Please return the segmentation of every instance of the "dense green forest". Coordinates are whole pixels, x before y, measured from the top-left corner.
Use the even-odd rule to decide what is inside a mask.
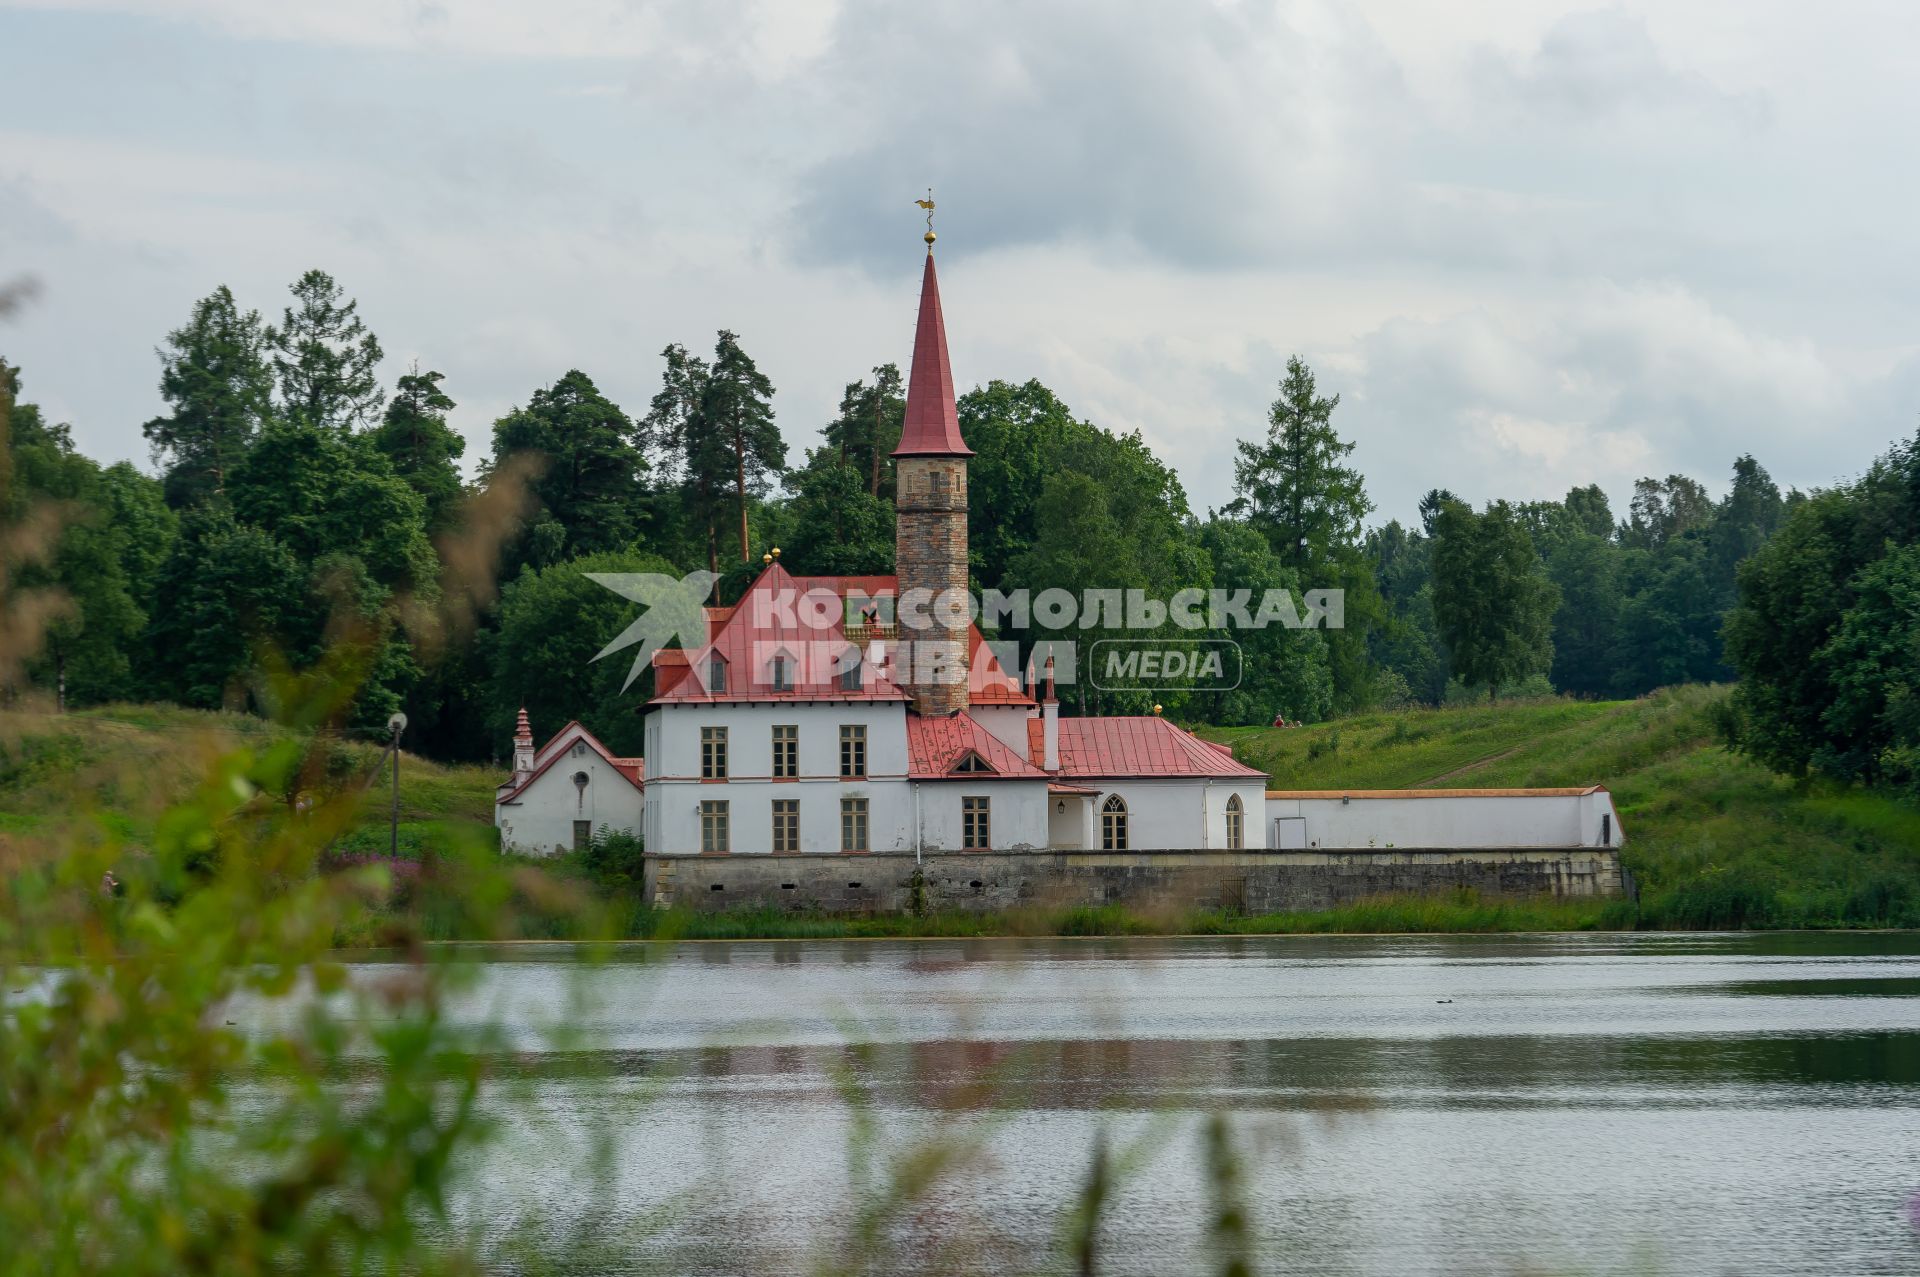
[[[0,505],[8,526],[5,626],[45,634],[33,657],[0,672],[6,698],[40,695],[72,706],[138,700],[274,714],[287,689],[347,652],[355,695],[333,711],[346,729],[368,733],[404,707],[416,750],[451,761],[498,758],[522,703],[543,731],[577,716],[618,749],[638,752],[641,685],[622,694],[623,666],[590,661],[633,606],[585,579],[583,570],[719,571],[721,601],[736,595],[773,545],[801,572],[886,572],[893,566],[891,451],[904,410],[902,373],[889,363],[855,379],[803,458],[790,457],[774,414],[775,389],[732,332],[718,332],[710,353],[678,344],[661,352],[658,394],[630,413],[581,370],[565,370],[496,422],[472,483],[462,477],[464,441],[448,422],[459,387],[416,365],[387,387],[377,379],[383,347],[343,287],[317,269],[296,280],[277,320],[216,288],[158,346],[160,413],[143,425],[156,472],[90,460],[32,402],[31,370],[0,366],[7,405]],[[1163,693],[1169,713],[1190,724],[1239,725],[1522,693],[1630,698],[1669,684],[1742,680],[1721,716],[1725,737],[1780,771],[1912,785],[1920,767],[1920,449],[1897,446],[1856,483],[1808,495],[1781,491],[1754,457],[1734,457],[1724,499],[1687,475],[1641,479],[1624,513],[1593,485],[1554,501],[1492,502],[1477,511],[1442,489],[1428,493],[1414,522],[1377,521],[1330,396],[1298,358],[1282,369],[1270,417],[1239,444],[1231,503],[1196,513],[1173,470],[1140,439],[1081,418],[1039,381],[992,381],[960,396],[961,425],[971,446],[972,572],[976,588],[1138,589],[1162,600],[1183,588],[1345,590],[1344,629],[1243,631],[1245,678],[1231,693]],[[1141,710],[1149,693],[1101,691],[1083,681],[1068,693],[1068,712]],[[1094,627],[1046,639],[1091,644],[1106,633]]]

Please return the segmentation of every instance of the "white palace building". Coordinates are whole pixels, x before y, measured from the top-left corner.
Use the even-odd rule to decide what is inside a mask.
[[[1159,716],[1061,718],[1049,660],[1024,680],[1005,670],[961,607],[922,609],[914,600],[962,597],[967,583],[968,447],[960,431],[931,243],[925,265],[902,436],[896,451],[896,576],[797,576],[774,556],[736,605],[706,608],[706,645],[654,654],[655,696],[645,707],[644,760],[617,757],[576,722],[536,749],[524,711],[514,739],[513,774],[498,790],[495,813],[504,849],[541,855],[579,846],[603,828],[638,832],[650,854],[718,855],[912,853],[988,851],[1220,851],[1380,845],[1383,830],[1419,839],[1435,800],[1476,795],[1423,791],[1354,806],[1346,795],[1268,793],[1268,776]],[[1530,792],[1542,802],[1486,805],[1495,792],[1440,823],[1465,845],[1597,845],[1614,840],[1612,808],[1604,790]],[[900,624],[900,600],[922,628]]]

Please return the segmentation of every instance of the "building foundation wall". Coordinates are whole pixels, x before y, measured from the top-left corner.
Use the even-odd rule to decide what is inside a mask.
[[[645,868],[645,890],[653,905],[699,910],[764,909],[796,913],[857,914],[959,911],[985,912],[1119,905],[1145,912],[1222,909],[1250,914],[1328,909],[1390,894],[1439,894],[1465,888],[1493,898],[1615,899],[1624,893],[1618,849],[1581,847],[1491,850],[1090,852],[1085,850],[928,854],[917,864],[912,854],[703,856],[648,856]]]

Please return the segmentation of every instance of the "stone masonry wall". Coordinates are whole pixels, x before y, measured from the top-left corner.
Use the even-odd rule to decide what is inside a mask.
[[[935,596],[950,590],[966,592],[968,565],[967,464],[963,458],[909,456],[896,462],[896,569],[901,597],[920,588]],[[959,676],[944,680],[912,681],[907,689],[917,712],[933,715],[950,713],[967,706],[967,628],[965,620],[956,630],[914,630],[902,623],[898,636],[920,648],[940,647],[942,665]]]
[[[1374,852],[1012,852],[928,854],[917,867],[912,854],[729,856],[648,856],[645,889],[656,907],[680,906],[702,911],[767,908],[796,913],[901,913],[918,907],[925,911],[994,911],[1117,904],[1143,911],[1218,908],[1253,914],[1326,909],[1381,895],[1443,893],[1463,886],[1493,897],[1611,898],[1621,896],[1624,884],[1617,850],[1606,847],[1473,852],[1405,850]]]

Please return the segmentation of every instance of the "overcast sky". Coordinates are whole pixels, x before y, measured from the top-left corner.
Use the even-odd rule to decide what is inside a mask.
[[[1230,498],[1233,440],[1258,433],[1289,352],[1313,364],[1384,518],[1411,518],[1419,493],[1438,484],[1470,498],[1544,498],[1598,480],[1622,508],[1635,476],[1685,471],[1723,492],[1733,457],[1751,450],[1783,484],[1830,484],[1920,425],[1919,5],[1790,0],[1595,6],[1504,0],[1243,4],[821,1],[481,0],[0,0],[0,276],[37,275],[41,298],[0,335],[27,388],[95,457],[147,459],[139,424],[159,411],[153,346],[216,284],[276,317],[291,279],[317,265],[342,281],[386,346],[388,383],[414,360],[445,373],[472,463],[495,417],[574,366],[635,413],[657,388],[660,347],[733,327],[777,387],[776,410],[797,462],[853,377],[909,354],[923,228],[911,200],[936,187],[943,295],[960,384],[1038,377],[1100,426],[1140,432],[1181,474],[1197,512]]]

